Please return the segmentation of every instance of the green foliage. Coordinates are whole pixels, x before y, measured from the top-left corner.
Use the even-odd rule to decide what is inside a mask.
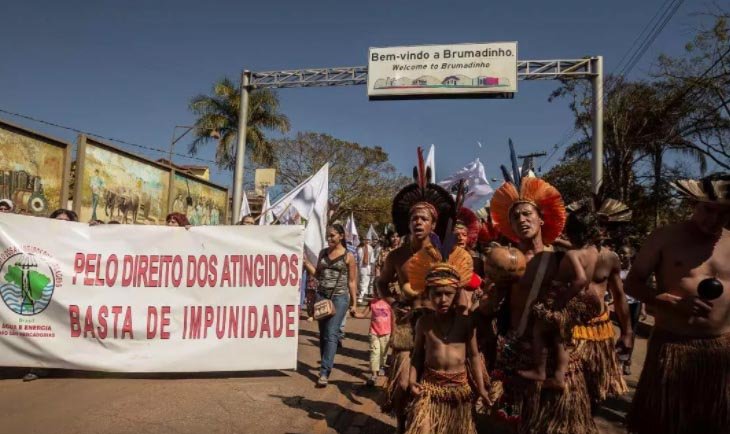
[[[216,162],[220,168],[232,169],[235,164],[240,102],[240,88],[231,79],[223,78],[214,84],[210,95],[198,95],[191,99],[189,108],[197,118],[194,125],[198,128],[194,130],[195,138],[189,147],[189,152],[194,156],[201,147],[216,141]],[[257,89],[250,92],[249,97],[248,119],[246,135],[246,152],[251,161],[270,167],[276,159],[271,142],[265,135],[265,131],[289,132],[290,126],[289,119],[279,111],[279,100],[276,92],[269,89]]]
[[[322,133],[310,132],[299,133],[293,138],[274,141],[274,149],[278,158],[276,164],[279,183],[290,188],[296,186],[326,163],[330,163],[329,173],[330,179],[329,184],[331,221],[345,220],[352,211],[363,235],[370,224],[389,222],[392,199],[397,191],[409,182],[409,179],[397,175],[395,169],[388,161],[388,154],[380,147],[367,147]]]
[[[702,175],[711,164],[721,170],[730,170],[730,110],[726,104],[730,87],[730,34],[727,11],[712,15],[713,25],[700,31],[688,46],[685,56],[679,58],[659,57],[659,73],[646,80],[629,81],[622,77],[607,76],[604,86],[604,195],[626,202],[635,212],[628,236],[639,239],[655,227],[683,219],[691,210],[677,198],[670,185],[671,180]],[[549,98],[567,98],[575,117],[575,129],[581,136],[565,150],[564,162],[551,170],[547,176],[564,192],[568,201],[589,191],[585,184],[589,178],[588,158],[591,152],[593,94],[589,83],[582,81],[566,81]]]
[[[591,186],[591,162],[585,159],[575,159],[558,164],[555,166],[542,177],[554,186],[560,191],[564,201],[567,204],[589,197],[592,193]]]

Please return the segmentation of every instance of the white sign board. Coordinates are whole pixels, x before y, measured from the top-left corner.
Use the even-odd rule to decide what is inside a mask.
[[[370,48],[368,64],[368,96],[372,99],[385,98],[473,97],[509,96],[517,91],[517,42],[501,42],[499,43],[482,43],[374,48]]]
[[[103,225],[90,227],[86,224],[0,213],[0,366],[36,367],[129,372],[169,372],[234,371],[296,368],[299,294],[304,228],[300,226],[203,226],[190,228],[151,226]]]

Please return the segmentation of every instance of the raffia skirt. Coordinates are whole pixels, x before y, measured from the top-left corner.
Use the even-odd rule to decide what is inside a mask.
[[[407,375],[410,368],[410,357],[414,344],[413,327],[411,323],[409,315],[397,317],[395,327],[391,334],[390,345],[393,352],[393,362],[389,370],[387,379],[385,385],[385,394],[381,406],[381,410],[386,413],[392,413],[404,409],[408,398],[408,390],[400,390],[399,383],[399,378],[404,375]]]
[[[566,379],[567,387],[563,392],[551,390],[541,390],[540,384],[520,378],[516,373],[516,369],[528,369],[532,362],[530,349],[521,345],[521,340],[509,336],[499,336],[497,368],[492,371],[492,380],[500,380],[504,382],[504,394],[490,410],[490,416],[484,425],[486,433],[495,434],[537,433],[544,434],[597,434],[598,430],[592,418],[589,398],[582,370],[581,360],[572,353]]]
[[[619,396],[628,392],[628,388],[624,379],[621,368],[617,358],[614,339],[614,329],[609,317],[609,311],[606,312],[591,320],[585,325],[581,325],[573,327],[573,338],[575,346],[575,354],[583,363],[583,371],[589,394],[593,403],[597,404],[612,396]]]
[[[645,363],[628,417],[629,432],[641,434],[656,433],[669,434],[702,433],[725,434],[730,433],[730,333],[718,337],[698,338],[683,337],[655,329],[649,341]]]
[[[476,434],[475,418],[475,396],[469,383],[468,375],[466,370],[456,373],[439,372],[426,367],[421,383],[423,391],[421,395],[412,402],[408,409],[408,416],[406,428],[406,434]]]
[[[533,384],[534,392],[531,399],[526,402],[523,408],[522,422],[519,426],[519,434],[599,434],[598,429],[592,417],[590,401],[582,368],[582,362],[572,354],[566,376],[566,390],[562,391],[542,389],[539,384]]]

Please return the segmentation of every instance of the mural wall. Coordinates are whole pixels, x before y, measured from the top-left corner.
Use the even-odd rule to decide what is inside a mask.
[[[114,220],[129,224],[164,224],[167,210],[170,171],[162,167],[131,156],[106,145],[86,139],[85,146],[80,146],[80,152],[84,152],[81,176],[77,181],[82,184],[77,185],[78,198],[75,205],[81,221],[89,221],[95,219],[106,221]]]
[[[0,121],[0,198],[12,199],[15,206],[15,212],[46,216],[56,209],[66,207],[66,185],[68,144],[60,141],[55,141],[24,129]]]
[[[171,212],[180,212],[185,214],[192,225],[213,225],[226,224],[227,220],[226,215],[228,198],[227,189],[208,183],[203,182],[191,176],[175,173],[172,192],[173,196]]]

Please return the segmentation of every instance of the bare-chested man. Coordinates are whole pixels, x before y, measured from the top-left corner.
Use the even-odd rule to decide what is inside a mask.
[[[617,355],[616,349],[628,353],[633,345],[633,337],[627,300],[621,277],[621,262],[617,254],[607,248],[601,247],[598,253],[598,260],[595,271],[589,285],[589,291],[601,301],[600,314],[586,323],[575,327],[573,331],[573,341],[575,345],[575,356],[582,360],[585,379],[593,408],[594,409],[607,398],[621,395],[628,391]],[[622,332],[617,343],[615,340],[615,333],[608,309],[604,302],[607,291],[611,293],[614,301],[614,309]]]
[[[647,356],[628,419],[629,431],[637,433],[728,433],[730,429],[730,174],[712,176],[699,181],[690,180],[676,182],[675,187],[696,203],[691,220],[657,229],[649,237],[634,261],[626,282],[627,292],[654,310],[655,326],[648,347]],[[656,276],[657,290],[653,290],[647,283],[652,273]]]
[[[549,284],[553,275],[557,274],[558,260],[550,245],[562,232],[565,221],[565,208],[559,192],[549,184],[539,178],[524,178],[519,191],[510,183],[503,184],[495,193],[491,202],[491,214],[501,233],[511,240],[517,242],[517,248],[524,254],[527,261],[525,272],[517,283],[506,288],[498,286],[487,292],[480,302],[480,311],[487,316],[498,316],[499,330],[496,367],[491,376],[496,380],[507,379],[503,398],[496,405],[498,410],[493,413],[500,417],[490,421],[490,429],[513,433],[520,432],[570,432],[578,434],[598,433],[590,413],[590,406],[582,374],[577,363],[571,362],[569,369],[568,392],[544,391],[539,399],[535,399],[536,388],[532,383],[519,377],[516,370],[529,368],[532,363],[529,330],[531,308],[541,289]],[[499,312],[494,309],[501,305]]]
[[[416,310],[430,307],[426,294],[417,292],[425,288],[414,288],[407,273],[407,262],[419,251],[432,251],[439,256],[434,258],[434,263],[441,259],[431,242],[431,237],[439,220],[439,213],[449,212],[453,213],[454,205],[453,200],[448,192],[435,186],[419,187],[415,184],[403,189],[394,200],[394,218],[403,219],[403,215],[407,216],[407,222],[394,221],[400,233],[407,236],[406,242],[388,254],[382,267],[378,281],[379,293],[394,296],[398,301],[392,306],[394,314],[394,323],[390,343],[394,356],[387,383],[386,398],[383,410],[387,412],[394,412],[398,422],[398,432],[404,432],[406,419],[405,413],[408,400],[410,355],[414,344],[413,328]],[[401,294],[390,294],[390,282],[398,281]],[[425,197],[426,188],[430,189],[430,197],[439,207],[425,200],[418,200]]]

